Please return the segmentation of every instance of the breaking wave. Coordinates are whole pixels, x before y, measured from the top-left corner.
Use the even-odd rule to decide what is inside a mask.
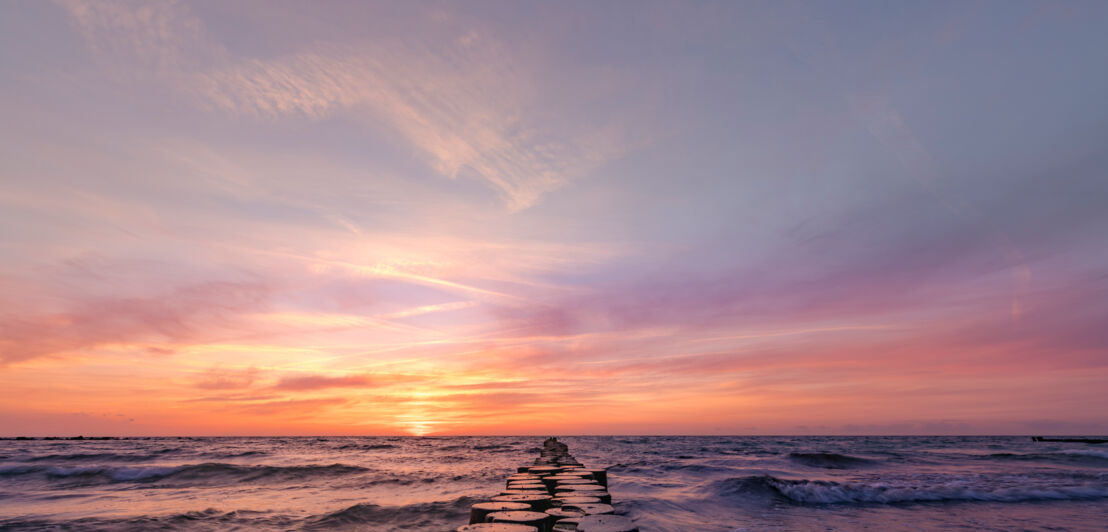
[[[1108,484],[1101,481],[1078,484],[1051,483],[1043,479],[1037,479],[1036,485],[1021,485],[1017,482],[981,482],[958,478],[932,483],[898,481],[882,482],[839,482],[820,480],[793,480],[777,478],[771,475],[733,478],[716,483],[713,489],[720,496],[771,496],[799,504],[883,504],[968,501],[1013,502],[1108,499]]]
[[[792,452],[787,457],[792,461],[810,467],[833,469],[844,469],[867,466],[875,463],[872,460],[840,454],[825,452],[816,452],[808,453]]]
[[[366,503],[358,504],[339,510],[307,517],[251,510],[222,511],[212,508],[205,510],[162,515],[117,519],[88,518],[61,522],[44,519],[22,519],[0,520],[0,529],[41,530],[99,530],[107,532],[139,530],[198,530],[213,531],[236,530],[375,530],[384,529],[431,530],[451,528],[468,516],[470,505],[481,500],[468,497],[461,497],[454,500],[424,503],[401,506],[382,506]]]
[[[230,481],[239,482],[276,481],[296,481],[363,473],[371,470],[362,467],[342,464],[289,466],[242,465],[222,463],[204,463],[178,466],[123,467],[90,466],[86,467],[51,467],[31,465],[9,466],[0,468],[0,475],[11,476],[37,474],[41,473],[52,479],[67,479],[110,482],[153,482],[168,479],[202,482]]]
[[[226,512],[213,509],[186,512],[164,515],[114,519],[87,518],[68,521],[53,521],[46,519],[24,519],[0,520],[0,529],[37,530],[47,531],[70,530],[76,531],[87,530],[95,530],[105,532],[129,532],[135,530],[202,530],[219,531],[226,530],[285,529],[296,528],[296,518],[256,511],[240,510]]]
[[[146,461],[165,458],[167,455],[180,452],[181,448],[165,448],[142,454],[112,453],[86,453],[52,454],[28,457],[22,460],[30,462],[53,461],[113,461],[136,462]]]
[[[1043,461],[1108,466],[1108,451],[1095,449],[1073,449],[1054,452],[1036,453],[994,453],[982,456],[981,459],[998,460],[1027,461]]]
[[[308,530],[328,530],[356,525],[372,524],[376,527],[397,523],[401,523],[407,528],[418,530],[433,528],[446,522],[458,521],[469,512],[469,506],[481,500],[468,497],[461,497],[452,501],[442,501],[401,506],[383,506],[367,503],[357,504],[344,509],[312,518],[304,528]]]

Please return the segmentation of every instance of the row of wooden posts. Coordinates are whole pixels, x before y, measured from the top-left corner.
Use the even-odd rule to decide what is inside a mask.
[[[533,465],[519,467],[516,473],[508,477],[504,491],[489,501],[475,504],[471,508],[470,524],[457,528],[455,532],[639,532],[630,518],[615,514],[608,488],[607,469],[590,469],[578,462],[568,451],[568,446],[552,437],[544,442],[540,455]]]

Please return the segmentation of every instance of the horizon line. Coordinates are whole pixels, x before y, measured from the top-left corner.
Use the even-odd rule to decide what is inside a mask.
[[[219,435],[129,435],[125,436],[105,435],[79,435],[72,436],[59,436],[55,435],[39,436],[22,435],[18,436],[0,436],[0,440],[37,439],[63,439],[68,440],[154,438],[331,438],[422,438],[492,437],[511,438],[551,437],[551,434],[518,434],[514,435],[484,434],[431,434],[425,435],[365,434],[326,434],[304,435],[233,435],[229,434]],[[740,437],[761,438],[784,437],[1024,437],[1047,436],[1108,436],[1108,434],[1048,433],[1015,433],[969,434],[940,433],[942,434],[557,434],[552,437],[645,437],[649,438],[666,437]]]

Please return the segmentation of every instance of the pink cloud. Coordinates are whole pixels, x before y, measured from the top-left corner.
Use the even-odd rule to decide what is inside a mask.
[[[99,297],[80,299],[71,302],[68,309],[60,312],[23,316],[9,310],[0,320],[0,362],[10,363],[39,357],[58,355],[109,344],[185,344],[211,337],[219,331],[226,331],[241,314],[265,308],[270,290],[261,283],[226,282],[204,282],[185,286],[152,296],[111,298]],[[164,347],[153,345],[156,351]]]
[[[290,399],[251,403],[236,405],[232,409],[242,413],[267,416],[279,414],[287,416],[311,416],[326,408],[350,403],[351,399],[336,397],[328,398],[302,399]]]
[[[277,390],[292,391],[305,391],[335,388],[379,388],[401,383],[419,382],[426,379],[424,377],[409,375],[385,374],[378,375],[360,374],[337,376],[333,376],[310,374],[283,376],[273,388]]]
[[[217,390],[230,390],[250,387],[255,381],[261,372],[257,368],[253,367],[245,369],[230,369],[214,367],[206,371],[201,378],[195,382],[195,386],[202,389]]]

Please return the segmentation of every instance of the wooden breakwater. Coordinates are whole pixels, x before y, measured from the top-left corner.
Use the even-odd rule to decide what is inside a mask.
[[[457,528],[455,532],[638,532],[639,530],[629,518],[614,514],[611,496],[607,490],[608,478],[606,469],[587,468],[576,460],[568,451],[568,445],[549,437],[544,443],[539,456],[532,465],[520,466],[515,473],[507,477],[504,490],[488,501],[476,504],[471,507],[470,524]]]
[[[1038,442],[1056,442],[1075,443],[1098,444],[1108,443],[1108,438],[1083,438],[1061,437],[1048,437],[1034,436],[1031,440]]]

